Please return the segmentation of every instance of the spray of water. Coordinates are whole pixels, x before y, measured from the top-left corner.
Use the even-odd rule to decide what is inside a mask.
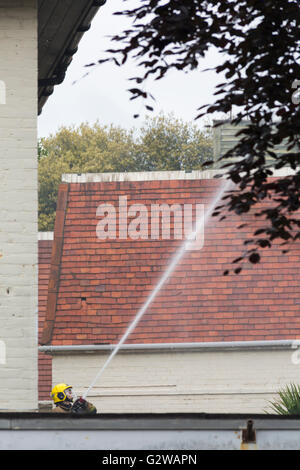
[[[189,247],[191,243],[193,243],[192,239],[195,239],[200,229],[205,226],[215,208],[225,193],[229,188],[231,181],[229,180],[224,182],[219,189],[204,215],[201,219],[196,221],[195,229],[191,237],[183,242],[176,253],[154,289],[150,294],[146,301],[140,309],[133,321],[123,335],[119,342],[114,348],[109,356],[84,394],[82,398],[86,398],[89,393],[114,357],[118,352],[128,337],[135,328],[163,286],[170,276]]]

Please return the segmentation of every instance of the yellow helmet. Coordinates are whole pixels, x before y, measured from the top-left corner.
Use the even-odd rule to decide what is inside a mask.
[[[70,389],[73,387],[64,383],[60,383],[55,386],[54,387],[51,392],[51,398],[53,399],[54,403],[57,403],[65,401],[67,398],[66,393],[65,395],[65,390]]]

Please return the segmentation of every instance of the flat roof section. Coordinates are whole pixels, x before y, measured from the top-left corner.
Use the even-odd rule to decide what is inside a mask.
[[[240,414],[207,414],[203,413],[187,414],[99,414],[87,417],[82,415],[75,416],[58,415],[54,413],[0,413],[0,449],[11,450],[111,450],[145,450],[149,449],[162,450],[251,450],[300,450],[300,415],[286,416],[256,414],[252,415]],[[65,432],[72,429],[71,433]]]

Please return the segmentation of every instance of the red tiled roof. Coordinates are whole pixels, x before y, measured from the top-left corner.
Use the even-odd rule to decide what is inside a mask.
[[[55,345],[108,344],[117,343],[163,273],[173,254],[182,242],[174,239],[168,240],[99,240],[96,235],[96,226],[100,219],[95,213],[100,203],[109,203],[118,208],[119,196],[127,194],[128,204],[143,203],[150,211],[150,204],[209,204],[221,182],[215,179],[200,180],[140,181],[62,184],[60,188],[53,255],[51,290],[49,294],[47,318],[41,342]],[[239,217],[230,212],[226,220],[220,221],[215,217],[210,220],[205,230],[205,242],[202,250],[189,251],[182,259],[171,277],[129,337],[126,343],[200,342],[286,339],[300,338],[300,242],[294,243],[289,254],[282,255],[280,245],[275,243],[271,249],[264,249],[261,262],[257,265],[247,264],[241,273],[223,276],[224,269],[232,268],[231,262],[243,252],[245,239],[249,238],[256,228],[263,225],[263,221],[250,214]],[[248,222],[248,227],[237,230],[241,222]]]
[[[38,304],[39,320],[38,325],[39,339],[43,329],[46,309],[48,290],[48,284],[50,269],[52,246],[53,240],[39,240],[38,245],[38,300]],[[51,389],[52,381],[52,357],[39,350],[38,357],[38,397],[39,401],[50,400],[49,394]]]

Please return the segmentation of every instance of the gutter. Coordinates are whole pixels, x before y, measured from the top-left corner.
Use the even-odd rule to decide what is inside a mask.
[[[296,349],[300,344],[300,340],[293,340],[251,341],[217,342],[204,342],[182,343],[160,343],[138,344],[125,344],[120,347],[120,352],[163,352],[184,351],[189,352],[226,351],[251,350],[281,350]],[[90,344],[86,345],[47,345],[39,346],[39,351],[55,355],[61,353],[95,353],[100,352],[105,353],[110,352],[118,345],[114,344],[105,344],[97,345]]]

